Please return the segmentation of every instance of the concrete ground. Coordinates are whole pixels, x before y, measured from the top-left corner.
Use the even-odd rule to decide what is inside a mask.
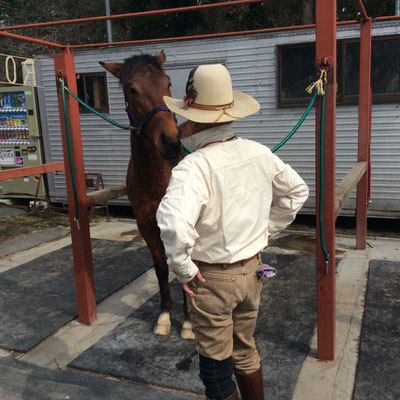
[[[22,399],[106,399],[135,397],[139,399],[169,399],[198,398],[198,396],[184,392],[170,391],[157,387],[119,380],[108,376],[88,377],[95,374],[73,371],[66,366],[74,359],[107,334],[158,291],[157,281],[153,268],[120,290],[98,304],[98,320],[91,326],[85,326],[73,321],[64,326],[26,353],[18,353],[0,349],[0,372],[2,363],[8,362],[3,371],[14,371],[7,379],[12,379],[15,390],[11,396],[10,381],[6,385],[0,377],[0,396],[1,400]],[[292,400],[352,400],[357,362],[369,261],[374,259],[400,261],[400,239],[369,238],[368,242],[374,247],[361,251],[354,250],[355,237],[337,236],[337,256],[342,258],[337,270],[337,305],[336,356],[335,361],[323,362],[316,359],[316,334],[311,342],[311,350],[305,360],[298,379]],[[38,244],[34,236],[25,238],[20,245],[16,242],[0,245],[0,254],[9,254],[0,258],[0,273],[12,269],[25,262],[70,244],[69,236],[51,241],[43,234],[43,244]],[[91,238],[130,241],[139,234],[133,220],[113,220],[91,228]],[[311,233],[290,231],[283,234],[270,245],[281,252],[304,251],[310,253],[314,251],[314,240]],[[97,388],[101,381],[108,389],[93,397],[90,387],[85,387],[81,376],[86,376],[85,382]],[[59,389],[60,385],[67,386],[72,395],[67,395]],[[39,393],[36,389],[39,384],[46,389]],[[13,255],[5,250],[6,246],[13,248]],[[58,377],[48,375],[51,369]],[[118,381],[123,387],[117,386]]]

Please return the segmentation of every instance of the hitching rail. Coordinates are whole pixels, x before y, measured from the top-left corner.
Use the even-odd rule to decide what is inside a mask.
[[[335,206],[336,218],[338,217],[343,206],[345,202],[356,186],[366,172],[368,168],[368,162],[357,162],[354,166],[344,178],[336,188],[335,193]]]

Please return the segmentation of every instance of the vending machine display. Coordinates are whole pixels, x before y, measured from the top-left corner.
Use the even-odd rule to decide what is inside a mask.
[[[0,87],[0,170],[38,165],[43,163],[41,135],[40,134],[39,114],[35,95],[34,88],[30,86],[24,86],[16,87]],[[34,198],[37,194],[37,198],[45,198],[45,188],[43,180],[38,176],[29,176],[21,178],[12,179],[5,181],[0,181],[0,198]]]

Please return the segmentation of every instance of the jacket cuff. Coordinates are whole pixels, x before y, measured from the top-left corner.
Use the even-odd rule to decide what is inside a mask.
[[[194,278],[199,270],[197,266],[190,260],[187,268],[186,271],[178,270],[174,271],[177,276],[179,282],[182,283],[186,283],[194,279]]]

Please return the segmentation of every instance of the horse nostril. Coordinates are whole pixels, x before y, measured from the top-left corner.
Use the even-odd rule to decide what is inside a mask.
[[[178,137],[176,141],[167,136],[164,132],[161,134],[161,138],[162,144],[166,147],[167,147],[175,145],[180,142],[180,138],[178,133]]]
[[[164,133],[162,133],[161,136],[161,142],[163,146],[166,150],[168,156],[175,157],[177,157],[181,152],[181,147],[180,136],[178,132],[178,139],[175,141],[171,139]]]

